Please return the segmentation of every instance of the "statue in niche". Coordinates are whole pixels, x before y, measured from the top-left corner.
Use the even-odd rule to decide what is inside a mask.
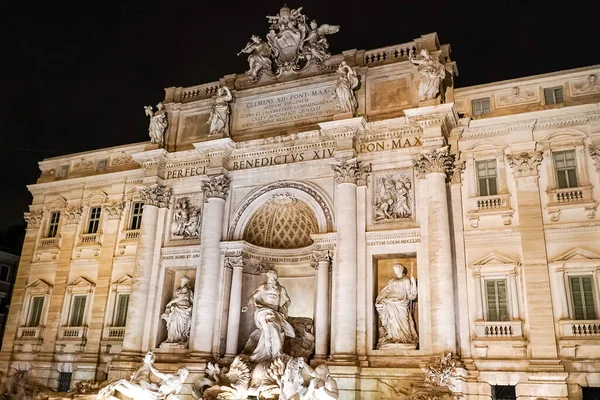
[[[244,349],[244,353],[250,353],[250,361],[257,362],[272,360],[282,354],[285,336],[292,338],[296,336],[292,326],[288,321],[288,308],[291,302],[289,297],[285,288],[278,283],[278,276],[275,270],[266,271],[267,279],[266,283],[257,287],[250,297],[248,305],[242,309],[242,312],[246,312],[250,306],[254,307],[254,322],[257,328],[251,335]]]
[[[339,113],[350,113],[354,114],[358,106],[358,105],[354,91],[358,85],[359,81],[356,72],[344,62],[343,60],[337,68],[338,79],[332,98]]]
[[[184,275],[181,279],[181,283],[180,287],[176,289],[173,299],[167,304],[161,318],[166,321],[167,331],[168,332],[166,341],[162,344],[177,344],[181,346],[185,346],[189,340],[191,325],[193,302],[194,294],[190,285],[190,278]]]
[[[436,98],[440,93],[442,81],[445,78],[446,72],[444,65],[437,60],[433,59],[428,50],[422,49],[420,53],[422,58],[418,59],[414,58],[414,51],[409,51],[409,59],[411,63],[419,66],[420,83],[419,90],[419,97],[420,101],[424,101]]]
[[[248,58],[249,70],[245,72],[253,78],[256,78],[260,70],[264,69],[271,70],[272,63],[270,58],[272,51],[270,46],[265,42],[261,40],[259,36],[253,35],[250,42],[237,54],[238,56],[243,53],[249,54]]]
[[[395,176],[389,175],[377,179],[376,188],[376,192],[374,208],[374,221],[379,221],[394,220],[410,218],[413,216],[411,190],[412,186],[410,177],[405,175]]]
[[[171,227],[171,234],[175,237],[190,238],[199,237],[200,233],[200,211],[197,207],[189,206],[189,199],[184,197],[178,200],[175,206]]]
[[[412,275],[408,278],[406,269],[402,264],[396,263],[393,267],[395,275],[381,291],[377,297],[375,304],[382,325],[378,344],[378,348],[385,344],[393,343],[414,344],[418,344],[418,335],[416,329],[412,311],[412,303],[417,297],[418,292],[415,278]]]
[[[231,91],[225,86],[218,89],[216,98],[215,99],[207,123],[209,126],[209,135],[222,134],[225,136],[229,136],[230,105],[229,104],[233,98]]]
[[[157,110],[158,111],[154,112],[151,106],[144,106],[145,114],[150,117],[149,129],[149,134],[152,144],[157,144],[162,147],[164,144],[164,134],[168,124],[166,112],[161,101],[156,106]]]
[[[303,43],[301,56],[308,61],[312,59],[316,60],[318,62],[323,62],[331,56],[328,50],[329,46],[326,35],[337,33],[340,29],[339,25],[332,25],[324,24],[319,27],[316,21],[312,20],[310,23],[310,27]]]
[[[114,394],[117,391],[123,395],[135,400],[178,400],[177,395],[180,391],[189,373],[188,369],[184,367],[180,368],[175,374],[165,373],[158,371],[153,365],[155,360],[153,352],[148,352],[145,357],[141,367],[132,375],[131,380],[122,379],[112,383],[100,390],[97,396],[98,400],[104,400],[115,399]],[[151,374],[162,380],[158,384],[149,382]]]

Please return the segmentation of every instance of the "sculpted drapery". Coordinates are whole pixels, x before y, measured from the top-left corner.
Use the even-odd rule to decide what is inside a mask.
[[[420,101],[424,101],[436,98],[440,92],[442,81],[445,77],[446,72],[444,65],[432,57],[426,49],[422,49],[420,53],[422,57],[421,59],[415,59],[412,50],[409,54],[409,60],[414,64],[419,66],[420,85],[419,88],[419,97]]]
[[[189,284],[190,280],[186,275],[181,278],[181,286],[175,292],[173,299],[165,306],[165,311],[160,317],[166,321],[167,329],[167,340],[163,343],[175,343],[184,344],[188,342],[190,334],[193,303],[194,294]]]
[[[376,301],[376,308],[381,321],[383,333],[382,337],[380,337],[378,345],[390,343],[402,343],[413,344],[418,343],[418,335],[416,331],[415,323],[411,311],[410,303],[417,298],[418,292],[415,277],[406,277],[406,268],[400,264],[395,264],[393,268],[396,276],[389,280],[387,284],[378,295]]]
[[[218,89],[217,95],[214,101],[207,124],[209,125],[209,134],[223,134],[229,136],[230,102],[233,98],[231,91],[225,86]]]

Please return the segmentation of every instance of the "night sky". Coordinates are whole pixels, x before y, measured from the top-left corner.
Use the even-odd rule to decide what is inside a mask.
[[[23,222],[22,215],[32,200],[25,185],[35,182],[39,174],[37,162],[48,157],[148,140],[147,130],[148,120],[142,107],[163,100],[164,87],[194,85],[217,80],[225,74],[242,73],[247,69],[246,55],[235,57],[253,33],[265,36],[269,28],[265,15],[275,15],[283,4],[283,0],[273,1],[125,1],[116,5],[106,1],[54,2],[30,2],[22,0],[2,2],[2,40],[0,90],[0,165],[2,176],[0,211],[0,230]],[[426,33],[437,32],[442,43],[450,43],[460,74],[456,85],[460,87],[596,64],[600,64],[599,34],[600,18],[600,1],[468,1],[360,1],[302,0],[288,3],[293,9],[304,5],[304,15],[321,23],[341,25],[340,33],[329,36],[330,49],[333,54],[349,49],[371,49],[406,42]]]

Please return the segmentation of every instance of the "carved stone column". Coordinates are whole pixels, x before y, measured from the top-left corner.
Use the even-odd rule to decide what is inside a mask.
[[[335,175],[336,186],[335,205],[337,232],[335,259],[335,265],[333,271],[333,307],[334,311],[332,315],[332,360],[337,361],[352,361],[356,360],[357,290],[357,209],[356,190],[357,180],[363,177],[366,169],[356,159],[344,160],[332,165]]]
[[[554,326],[554,318],[552,310],[549,306],[553,301],[550,285],[550,279],[548,269],[542,211],[538,178],[538,168],[542,160],[542,152],[530,151],[507,155],[508,163],[512,167],[517,189],[516,198],[519,215],[519,228],[521,239],[523,263],[522,270],[526,302],[527,316],[529,327],[529,341],[532,359],[556,359],[558,355]]]
[[[154,256],[157,239],[159,215],[159,208],[168,208],[171,196],[171,189],[155,184],[138,190],[144,204],[139,238],[137,246],[133,279],[124,338],[122,355],[127,356],[137,357],[142,350],[144,339],[150,291],[150,284],[153,267]]]
[[[331,264],[332,258],[329,251],[314,251],[312,258],[312,266],[317,270],[317,285],[316,302],[314,323],[315,327],[315,358],[323,360],[327,357],[328,353],[329,309],[329,276],[331,269]]]
[[[455,352],[456,344],[454,280],[452,256],[449,213],[446,183],[447,174],[452,173],[454,164],[453,158],[448,152],[448,146],[429,150],[423,150],[413,162],[420,179],[424,179],[427,187],[427,204],[428,220],[427,224],[428,244],[428,260],[430,283],[432,349],[434,353]]]
[[[236,257],[230,257],[226,258],[226,266],[233,269],[231,284],[227,330],[226,351],[225,356],[233,358],[238,354],[239,330],[239,326],[242,304],[242,289],[243,267],[243,261],[241,256]]]
[[[195,316],[192,328],[190,345],[193,355],[205,358],[211,358],[213,353],[214,338],[220,292],[219,279],[221,275],[221,251],[220,247],[225,201],[228,194],[230,181],[225,175],[216,175],[203,182],[202,189],[204,193],[204,204],[201,236],[202,254],[199,268],[196,275],[196,286],[194,306],[194,312]]]

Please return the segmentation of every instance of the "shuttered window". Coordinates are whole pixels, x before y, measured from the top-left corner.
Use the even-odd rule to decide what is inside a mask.
[[[39,326],[44,302],[44,297],[42,296],[31,297],[28,319],[27,324],[28,327],[35,327]]]
[[[554,104],[561,104],[564,102],[563,95],[563,88],[561,87],[554,87],[552,88],[545,88],[544,90],[545,102],[547,105]]]
[[[113,325],[116,327],[123,327],[126,325],[126,321],[129,301],[130,295],[128,294],[121,294],[118,295],[116,311],[115,320]]]
[[[557,179],[558,188],[572,188],[578,186],[576,169],[575,152],[573,149],[568,151],[553,152],[555,168]]]
[[[575,320],[595,320],[596,318],[594,299],[592,276],[571,276],[569,277],[572,300],[573,314]]]
[[[85,308],[86,304],[87,296],[85,295],[75,295],[72,299],[71,313],[69,320],[69,326],[83,326]]]
[[[472,112],[473,116],[485,115],[486,114],[490,113],[490,99],[488,98],[481,98],[483,99],[478,99],[472,100]]]
[[[496,175],[496,160],[492,159],[490,160],[477,161],[476,164],[479,194],[479,196],[488,196],[497,194]]]
[[[509,321],[507,298],[507,281],[504,279],[494,279],[492,280],[485,280],[485,284],[487,307],[487,321]]]

